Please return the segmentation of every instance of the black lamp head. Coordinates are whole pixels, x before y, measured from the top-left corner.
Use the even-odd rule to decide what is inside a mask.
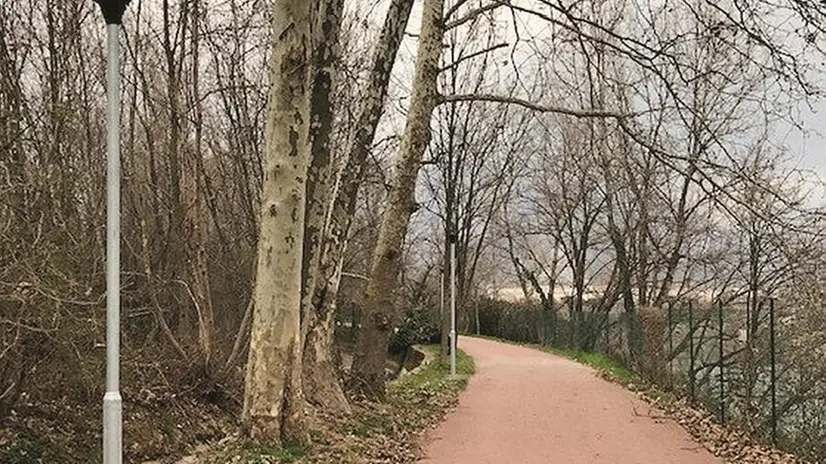
[[[123,15],[130,0],[92,0],[99,5],[103,13],[103,15],[107,24],[121,24]]]

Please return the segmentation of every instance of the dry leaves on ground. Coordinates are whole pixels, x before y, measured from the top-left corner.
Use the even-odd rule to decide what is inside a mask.
[[[693,438],[716,456],[734,464],[809,464],[804,460],[800,459],[791,454],[761,443],[751,438],[744,432],[733,427],[724,427],[717,422],[713,414],[706,410],[691,405],[684,399],[673,401],[663,401],[662,396],[653,388],[644,388],[637,385],[629,384],[624,386],[633,391],[642,399],[658,411],[657,417],[673,420],[679,424],[689,432]],[[599,375],[607,380],[623,384],[607,371],[600,371]]]

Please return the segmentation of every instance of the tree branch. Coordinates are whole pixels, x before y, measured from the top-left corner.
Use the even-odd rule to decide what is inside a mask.
[[[443,18],[445,21],[458,11],[463,5],[467,3],[468,0],[457,0],[454,5],[447,10]]]
[[[462,94],[460,95],[443,95],[439,97],[439,104],[455,102],[472,102],[477,101],[494,102],[518,105],[538,112],[547,113],[563,114],[579,118],[603,118],[624,119],[635,115],[633,114],[626,114],[600,110],[591,110],[575,109],[542,105],[518,98],[501,96],[489,94]]]
[[[370,277],[360,274],[353,273],[349,272],[341,272],[341,276],[366,281],[370,281]]]
[[[223,371],[225,375],[235,364],[239,358],[242,352],[242,349],[247,345],[247,341],[250,333],[253,309],[254,305],[254,295],[251,295],[243,317],[235,338],[232,350],[224,365]]]
[[[443,67],[439,71],[440,73],[448,70],[457,66],[461,63],[468,60],[495,50],[509,46],[509,43],[501,43],[470,54],[465,56],[460,57],[454,62]]]
[[[489,4],[473,9],[463,16],[453,21],[447,22],[443,25],[445,30],[449,30],[473,20],[480,15],[486,12],[497,8],[501,6],[509,5],[511,0],[498,0]],[[446,18],[455,13],[457,7],[465,2],[460,2],[458,5],[450,9],[445,17]]]

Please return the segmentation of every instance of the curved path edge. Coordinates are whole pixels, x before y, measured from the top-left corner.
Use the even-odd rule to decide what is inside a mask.
[[[471,337],[460,337],[460,348],[474,358],[477,370],[460,399],[457,409],[449,414],[441,425],[428,433],[420,462],[428,464],[486,463],[535,464],[723,464],[690,436],[687,431],[673,421],[659,418],[661,413],[621,386],[600,378],[593,369],[570,360],[531,348]]]

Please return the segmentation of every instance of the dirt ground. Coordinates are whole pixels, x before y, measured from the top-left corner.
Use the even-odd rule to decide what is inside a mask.
[[[477,371],[460,400],[459,407],[436,429],[429,433],[422,463],[431,464],[451,463],[572,464],[702,464],[723,463],[694,441],[686,431],[622,387],[599,378],[593,370],[578,363],[533,349],[480,339],[460,337],[460,347],[475,359]]]

